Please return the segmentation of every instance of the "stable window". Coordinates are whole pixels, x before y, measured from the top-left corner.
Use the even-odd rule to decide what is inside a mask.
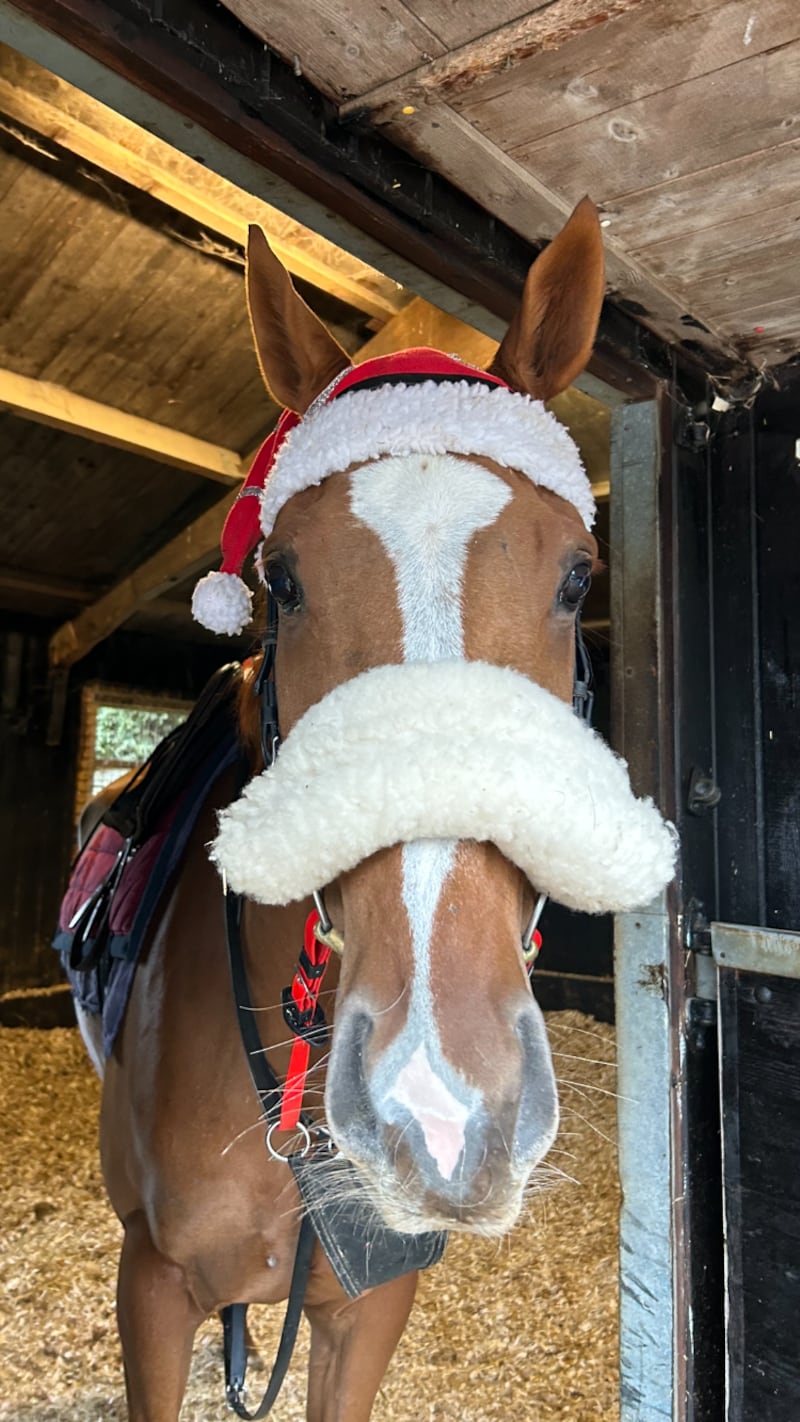
[[[82,689],[81,734],[75,808],[76,820],[90,799],[119,776],[141,764],[163,738],[186,718],[193,703],[176,698],[151,694],[100,683],[89,683]]]

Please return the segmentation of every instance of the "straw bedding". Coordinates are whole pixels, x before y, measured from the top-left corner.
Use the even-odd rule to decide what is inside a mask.
[[[614,1136],[614,1030],[572,1012],[548,1016],[558,1076],[562,1079],[563,1129],[550,1160],[572,1178],[531,1199],[523,1224],[504,1242],[452,1237],[444,1262],[422,1279],[413,1316],[382,1387],[374,1412],[375,1422],[503,1422],[512,1414],[536,1422],[616,1422],[617,1408],[617,1215],[619,1203]],[[0,1420],[7,1422],[122,1422],[126,1416],[114,1315],[114,1291],[120,1228],[105,1199],[96,1150],[98,1087],[76,1030],[33,1031],[0,1029],[0,1186],[3,1204],[0,1243]],[[230,1416],[223,1402],[220,1325],[213,1319],[199,1333],[181,1422],[210,1422]],[[276,1422],[303,1422],[305,1337],[304,1333],[274,1415]],[[251,1309],[252,1331],[270,1364],[280,1328],[281,1310]],[[263,1369],[252,1376],[251,1404],[265,1377]]]

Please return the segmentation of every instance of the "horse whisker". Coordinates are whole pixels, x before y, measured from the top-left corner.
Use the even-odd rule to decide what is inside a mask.
[[[599,1094],[632,1104],[638,1104],[634,1098],[626,1097],[612,1090],[589,1083],[581,1083],[558,1077],[555,1079],[560,1087],[569,1087],[575,1090],[580,1094],[584,1091],[593,1091]]]

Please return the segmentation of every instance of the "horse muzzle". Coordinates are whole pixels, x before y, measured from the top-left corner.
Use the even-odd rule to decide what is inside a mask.
[[[326,1089],[326,1115],[336,1146],[362,1173],[375,1205],[387,1225],[407,1234],[445,1228],[492,1234],[506,1233],[518,1216],[527,1179],[552,1146],[558,1124],[557,1090],[542,1016],[536,1004],[528,996],[505,1034],[505,1067],[486,1084],[445,1081],[432,1066],[423,1042],[409,1052],[402,1037],[374,1061],[370,1048],[375,1020],[362,1001],[349,1001],[338,1018]]]

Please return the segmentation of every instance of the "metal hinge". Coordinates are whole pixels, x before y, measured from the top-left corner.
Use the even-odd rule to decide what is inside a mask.
[[[688,902],[684,911],[683,922],[684,927],[683,938],[684,947],[690,952],[710,957],[712,951],[710,925],[709,921],[705,913],[703,904],[698,899],[692,898]]]

